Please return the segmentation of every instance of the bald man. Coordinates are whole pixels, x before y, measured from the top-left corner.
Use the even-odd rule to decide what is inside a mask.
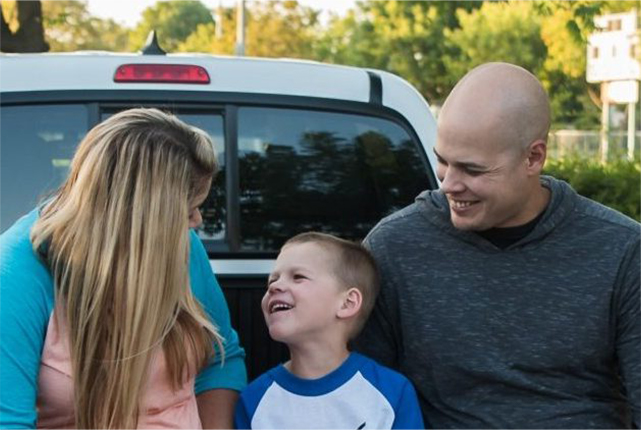
[[[426,424],[436,428],[638,428],[641,378],[640,319],[640,224],[625,216],[579,195],[567,183],[540,174],[546,160],[546,141],[550,123],[549,101],[539,81],[527,70],[505,63],[489,63],[473,69],[454,88],[440,111],[435,152],[441,189],[422,193],[413,204],[382,220],[364,240],[380,265],[383,287],[373,314],[355,348],[406,374],[417,388]]]

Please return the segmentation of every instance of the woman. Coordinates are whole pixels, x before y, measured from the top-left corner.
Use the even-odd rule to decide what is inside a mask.
[[[0,325],[2,332],[0,343],[0,427],[165,428],[231,427],[234,401],[246,381],[243,353],[236,334],[230,326],[228,310],[221,291],[209,267],[207,256],[195,233],[189,230],[203,222],[198,208],[204,202],[217,169],[212,143],[207,134],[155,109],[131,109],[111,117],[91,130],[80,144],[71,164],[69,177],[55,195],[0,236]]]

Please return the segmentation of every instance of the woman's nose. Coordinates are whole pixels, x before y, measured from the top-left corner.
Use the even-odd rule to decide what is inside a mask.
[[[203,220],[202,215],[199,209],[195,209],[192,213],[189,220],[189,227],[192,228],[196,228],[200,226],[202,224]]]

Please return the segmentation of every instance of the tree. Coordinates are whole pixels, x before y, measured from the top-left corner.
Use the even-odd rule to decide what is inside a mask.
[[[129,48],[133,51],[140,50],[144,45],[151,30],[156,30],[159,37],[161,47],[168,52],[176,51],[179,45],[186,41],[193,32],[201,25],[213,24],[213,19],[210,10],[199,1],[160,1],[144,10],[141,21],[130,34]]]
[[[270,57],[311,58],[313,54],[313,44],[318,26],[318,11],[301,5],[296,1],[272,1],[268,2],[250,2],[246,14],[246,23],[245,52],[247,56]],[[224,8],[222,12],[222,25],[224,30],[221,37],[216,36],[216,26],[212,23],[199,25],[196,30],[178,47],[178,51],[186,51],[207,52],[232,55],[235,51],[236,37],[236,8]]]
[[[459,28],[458,10],[470,11],[482,6],[481,2],[458,1],[454,2],[416,1],[375,1],[371,2],[358,2],[355,10],[350,12],[345,18],[336,18],[332,21],[326,34],[317,43],[317,58],[321,60],[383,69],[402,76],[414,85],[431,102],[437,102],[443,99],[451,88],[451,80],[448,76],[443,60],[447,56],[454,56],[456,47],[444,44],[443,31]]]
[[[44,38],[44,33],[42,15],[42,7],[40,1],[31,1],[9,2],[5,1],[1,5],[0,40],[0,51],[5,52],[43,52],[48,51],[49,47]],[[5,8],[9,15],[9,19],[5,19]],[[13,32],[10,25],[10,21],[16,28]]]
[[[504,61],[519,65],[535,74],[540,71],[547,54],[546,47],[540,36],[540,18],[535,14],[532,2],[512,1],[506,2],[485,2],[479,9],[469,12],[460,10],[457,14],[462,28],[445,31],[446,44],[452,44],[458,48],[458,54],[454,56],[449,56],[445,58],[448,74],[457,81],[472,68],[485,62],[498,61]]]
[[[88,50],[127,51],[128,29],[124,28],[111,19],[101,19],[93,16],[89,13],[86,2],[71,0],[43,1],[43,10],[45,26],[45,33],[53,51],[63,52],[65,51]]]

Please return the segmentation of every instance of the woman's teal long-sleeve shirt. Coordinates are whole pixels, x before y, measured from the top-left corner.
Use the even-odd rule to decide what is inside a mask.
[[[0,236],[0,428],[34,428],[37,421],[36,401],[41,357],[49,320],[54,307],[54,286],[51,273],[33,251],[29,238],[29,233],[39,213],[35,210],[16,222],[13,226]],[[239,343],[238,335],[231,326],[228,307],[221,289],[211,269],[205,249],[195,232],[190,231],[190,264],[189,269],[192,291],[224,338],[225,359],[221,367],[220,354],[216,354],[216,359],[199,373],[195,383],[196,394],[213,389],[241,390],[246,384],[245,354]]]

